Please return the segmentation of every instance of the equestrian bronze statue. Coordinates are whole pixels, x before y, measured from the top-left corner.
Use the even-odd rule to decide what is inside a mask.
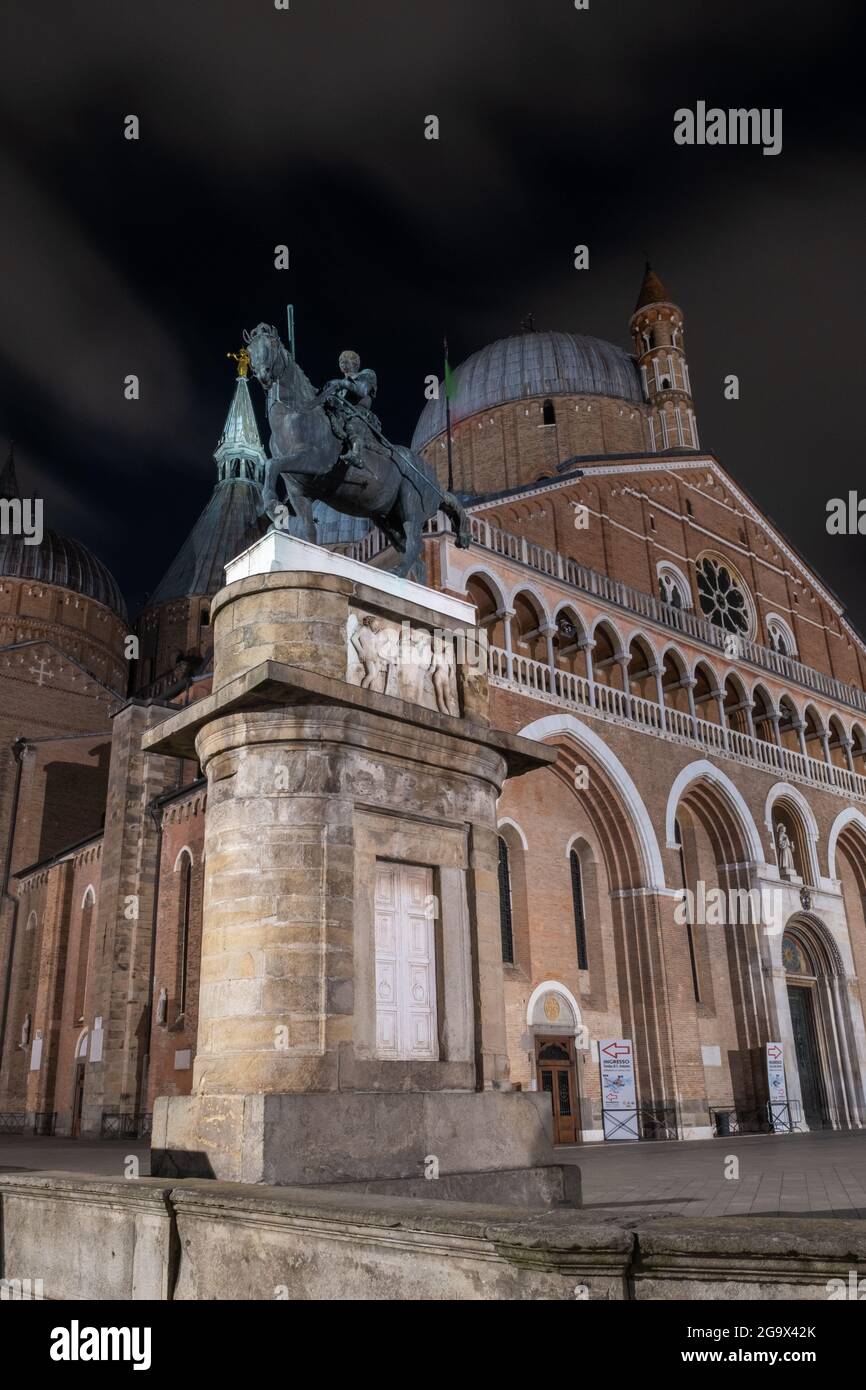
[[[342,374],[317,392],[271,325],[261,324],[250,333],[244,332],[252,370],[267,393],[267,411],[271,431],[270,454],[260,510],[277,525],[281,501],[276,487],[281,479],[287,502],[299,520],[304,540],[317,541],[312,502],[321,501],[340,513],[371,519],[397,551],[398,561],[393,572],[402,576],[420,572],[423,524],[441,509],[452,523],[457,545],[466,548],[471,541],[468,516],[455,496],[441,486],[431,466],[408,448],[390,443],[371,407],[378,387],[373,370],[362,370],[357,353],[345,352],[339,358]]]

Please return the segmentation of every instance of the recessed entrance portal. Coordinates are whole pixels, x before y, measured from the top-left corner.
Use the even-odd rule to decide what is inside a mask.
[[[576,1143],[578,1138],[577,1097],[572,1038],[560,1038],[538,1037],[536,1056],[538,1088],[551,1096],[554,1120],[554,1142],[558,1144]]]
[[[822,1051],[821,1026],[818,1010],[818,973],[807,946],[798,934],[787,932],[783,939],[782,951],[787,980],[787,989],[796,1059],[799,1076],[804,1120],[810,1129],[827,1128],[830,1123],[821,1057]]]
[[[71,1128],[71,1138],[80,1137],[83,1109],[85,1064],[82,1060],[75,1063],[75,1071],[73,1089]]]
[[[788,985],[788,995],[796,1055],[799,1074],[804,1118],[810,1129],[823,1128],[826,1122],[826,1111],[823,1103],[819,1056],[815,1029],[814,1004],[811,990],[807,987]]]

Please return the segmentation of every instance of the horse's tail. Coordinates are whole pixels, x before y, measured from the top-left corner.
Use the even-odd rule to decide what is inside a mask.
[[[472,536],[469,515],[453,493],[445,491],[442,496],[440,505],[454,528],[457,546],[464,549],[470,547]]]

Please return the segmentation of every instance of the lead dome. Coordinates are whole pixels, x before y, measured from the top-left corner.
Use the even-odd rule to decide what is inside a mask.
[[[566,395],[607,397],[637,403],[643,402],[640,377],[633,358],[620,347],[600,338],[559,331],[528,332],[500,339],[469,356],[454,372],[454,395],[451,415],[462,419],[497,406],[525,399]],[[429,401],[421,414],[412,442],[413,449],[420,450],[445,429],[445,404],[443,392],[438,400]]]

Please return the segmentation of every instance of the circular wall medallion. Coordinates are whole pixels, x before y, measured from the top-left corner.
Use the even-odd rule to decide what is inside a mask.
[[[559,1019],[561,1012],[561,1008],[558,1000],[555,995],[547,995],[543,1005],[545,1016],[552,1022]]]

